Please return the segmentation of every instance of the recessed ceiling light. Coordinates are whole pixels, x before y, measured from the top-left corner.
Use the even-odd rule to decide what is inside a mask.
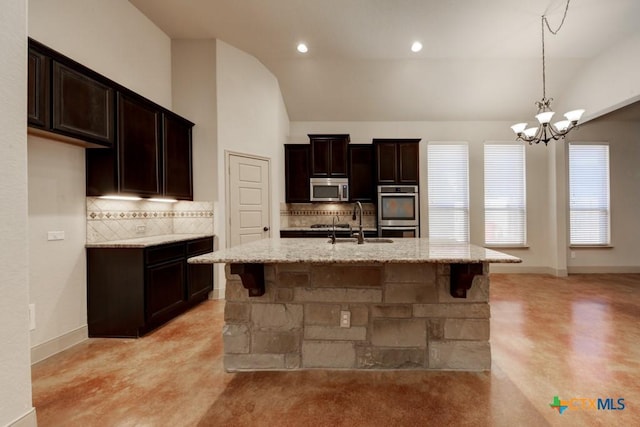
[[[304,53],[308,52],[308,48],[306,44],[304,43],[299,43],[297,47],[298,52],[303,53]]]
[[[415,41],[411,46],[411,51],[415,53],[416,53],[422,50],[423,47],[421,42],[417,41]]]

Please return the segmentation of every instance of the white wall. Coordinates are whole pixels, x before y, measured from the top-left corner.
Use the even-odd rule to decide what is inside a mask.
[[[29,0],[29,36],[134,91],[169,109],[172,107],[171,88],[171,42],[168,36],[163,32],[127,0]]]
[[[36,310],[36,329],[31,332],[32,356],[33,363],[61,349],[53,340],[64,336],[73,343],[73,335],[80,335],[75,341],[86,337],[87,312],[86,307],[86,263],[84,246],[86,241],[85,168],[85,154],[82,148],[30,135],[28,139],[29,244],[30,250],[30,267],[29,271],[30,299]],[[47,241],[47,231],[65,231],[65,239],[60,241]]]
[[[172,89],[173,111],[187,118],[195,123],[192,136],[193,142],[193,172],[194,200],[212,202],[217,199],[216,172],[218,162],[217,157],[216,49],[216,40],[172,40]]]
[[[574,77],[575,81],[562,96],[562,102],[557,104],[557,111],[565,111],[576,108],[586,108],[585,119],[596,117],[640,99],[640,82],[637,71],[640,67],[640,34],[635,34],[606,50],[586,64]]]
[[[226,210],[225,190],[227,183],[227,176],[224,165],[225,150],[265,157],[271,160],[271,236],[279,236],[279,200],[283,200],[283,145],[286,141],[289,128],[289,120],[277,80],[257,59],[223,42],[218,39],[216,51],[217,80],[218,160],[217,170],[218,202],[214,210],[214,229],[220,240],[220,247],[226,247]],[[222,286],[224,282],[223,274],[219,273],[217,283]]]
[[[611,163],[612,237],[613,249],[575,249],[576,258],[571,259],[568,247],[567,151],[565,142],[550,143],[548,147],[542,145],[526,146],[528,248],[500,250],[524,259],[522,264],[510,266],[493,266],[493,271],[533,272],[565,275],[569,272],[592,272],[599,271],[622,272],[640,272],[640,261],[635,254],[640,253],[640,227],[636,226],[640,213],[640,173],[636,163],[640,157],[640,123],[590,122],[575,130],[570,139],[574,141],[609,141],[611,145]],[[422,138],[420,151],[421,235],[428,236],[427,161],[427,141],[465,141],[469,143],[470,216],[471,242],[482,246],[484,242],[484,205],[483,142],[488,141],[512,141],[511,123],[495,122],[291,122],[289,141],[293,143],[308,143],[307,133],[349,133],[352,143],[370,143],[373,138]]]
[[[29,200],[30,250],[33,255],[30,265],[30,287],[31,302],[36,304],[37,329],[31,335],[32,356],[36,361],[86,337],[86,267],[84,251],[85,237],[85,170],[84,149],[29,135]],[[43,0],[30,0],[28,17],[29,36],[166,107],[171,107],[171,43],[169,38],[126,0],[59,0],[54,2]],[[65,241],[51,242],[46,241],[46,231],[63,230],[67,235]],[[20,122],[24,121],[25,114],[21,114]]]
[[[0,248],[0,366],[0,425],[9,425],[20,419],[24,425],[35,425],[35,413],[32,407],[28,320],[29,285],[28,280],[27,184],[26,87],[27,6],[25,0],[16,0],[3,4],[0,16],[0,51],[3,55],[0,71],[0,233],[3,239]]]

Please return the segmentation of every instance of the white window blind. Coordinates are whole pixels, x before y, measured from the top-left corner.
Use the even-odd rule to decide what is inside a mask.
[[[428,148],[428,196],[429,212],[429,238],[433,240],[451,240],[469,242],[469,206],[468,183],[468,147],[466,143],[429,143]]]
[[[525,168],[525,147],[521,144],[485,144],[484,151],[485,241],[486,245],[526,245],[526,191]]]
[[[609,174],[609,145],[583,145],[569,144],[570,229],[570,245],[610,245],[610,197]]]

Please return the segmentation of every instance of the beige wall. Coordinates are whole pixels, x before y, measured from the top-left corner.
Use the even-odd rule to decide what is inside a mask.
[[[574,80],[556,106],[556,111],[565,111],[577,108],[586,108],[585,119],[596,117],[637,100],[640,100],[640,80],[637,76],[637,71],[640,66],[640,34],[634,34],[616,44],[588,62],[574,76]]]
[[[2,240],[0,247],[0,363],[0,425],[9,425],[19,420],[26,426],[35,425],[35,413],[32,407],[29,346],[28,317],[29,288],[28,279],[27,165],[26,134],[26,81],[27,5],[25,0],[18,0],[3,3],[0,19],[0,51],[2,55],[2,65],[0,69],[0,229]]]
[[[562,143],[550,143],[548,147],[526,145],[528,249],[507,249],[503,251],[522,258],[524,263],[516,266],[493,266],[494,271],[534,272],[564,275],[572,271],[594,271],[605,268],[609,271],[640,271],[640,261],[632,254],[640,252],[640,229],[637,225],[637,219],[640,215],[640,176],[636,164],[640,148],[638,144],[639,125],[631,123],[584,124],[571,136],[571,140],[606,141],[611,142],[612,229],[613,249],[583,249],[575,251],[576,257],[572,259],[567,245],[568,219],[566,149]],[[421,185],[421,235],[428,238],[427,169],[427,141],[467,141],[469,145],[470,215],[471,243],[482,245],[484,241],[483,156],[484,141],[512,141],[511,123],[501,122],[291,122],[290,143],[308,143],[307,133],[350,133],[352,143],[370,143],[372,138],[422,138],[420,153]]]
[[[171,39],[127,0],[29,0],[29,36],[134,91],[169,109],[172,107],[171,88]]]
[[[216,40],[172,40],[172,89],[173,111],[188,118],[195,123],[193,130],[193,170],[194,200],[205,201],[212,201],[217,200],[216,171],[218,163],[217,152],[216,53]]]
[[[84,247],[86,236],[85,168],[84,149],[29,135],[28,140],[29,154],[29,242],[31,257],[29,270],[30,284],[30,302],[36,304],[36,329],[31,332],[32,358],[40,359],[86,337],[86,267]],[[57,50],[166,107],[171,107],[171,40],[126,0],[99,1],[65,0],[56,1],[30,0],[28,14],[29,36]],[[65,231],[65,241],[47,241],[47,231]],[[22,122],[25,114],[20,115]]]
[[[225,190],[227,183],[227,176],[225,163],[225,152],[229,151],[265,157],[270,159],[271,173],[271,236],[279,236],[279,200],[284,199],[283,192],[283,145],[286,141],[289,128],[289,120],[277,80],[257,59],[223,42],[218,39],[216,51],[217,104],[218,138],[216,175],[218,198],[215,206],[214,228],[219,240],[219,247],[226,247],[226,209]],[[216,285],[222,287],[225,282],[223,270],[218,269]]]
[[[609,143],[611,202],[611,249],[569,249],[565,251],[569,272],[640,272],[640,266],[640,222],[640,169],[638,165],[640,161],[640,122],[624,122],[597,121],[584,124],[571,135],[571,140],[576,142],[600,142]],[[574,253],[575,259],[570,255]]]

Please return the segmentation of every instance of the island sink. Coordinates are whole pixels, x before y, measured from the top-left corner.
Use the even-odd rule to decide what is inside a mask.
[[[333,239],[329,239],[328,242],[329,243],[335,244],[340,243],[353,243],[357,244],[358,242],[357,238],[336,238],[335,241]],[[383,238],[365,238],[363,243],[393,243],[393,239]]]

